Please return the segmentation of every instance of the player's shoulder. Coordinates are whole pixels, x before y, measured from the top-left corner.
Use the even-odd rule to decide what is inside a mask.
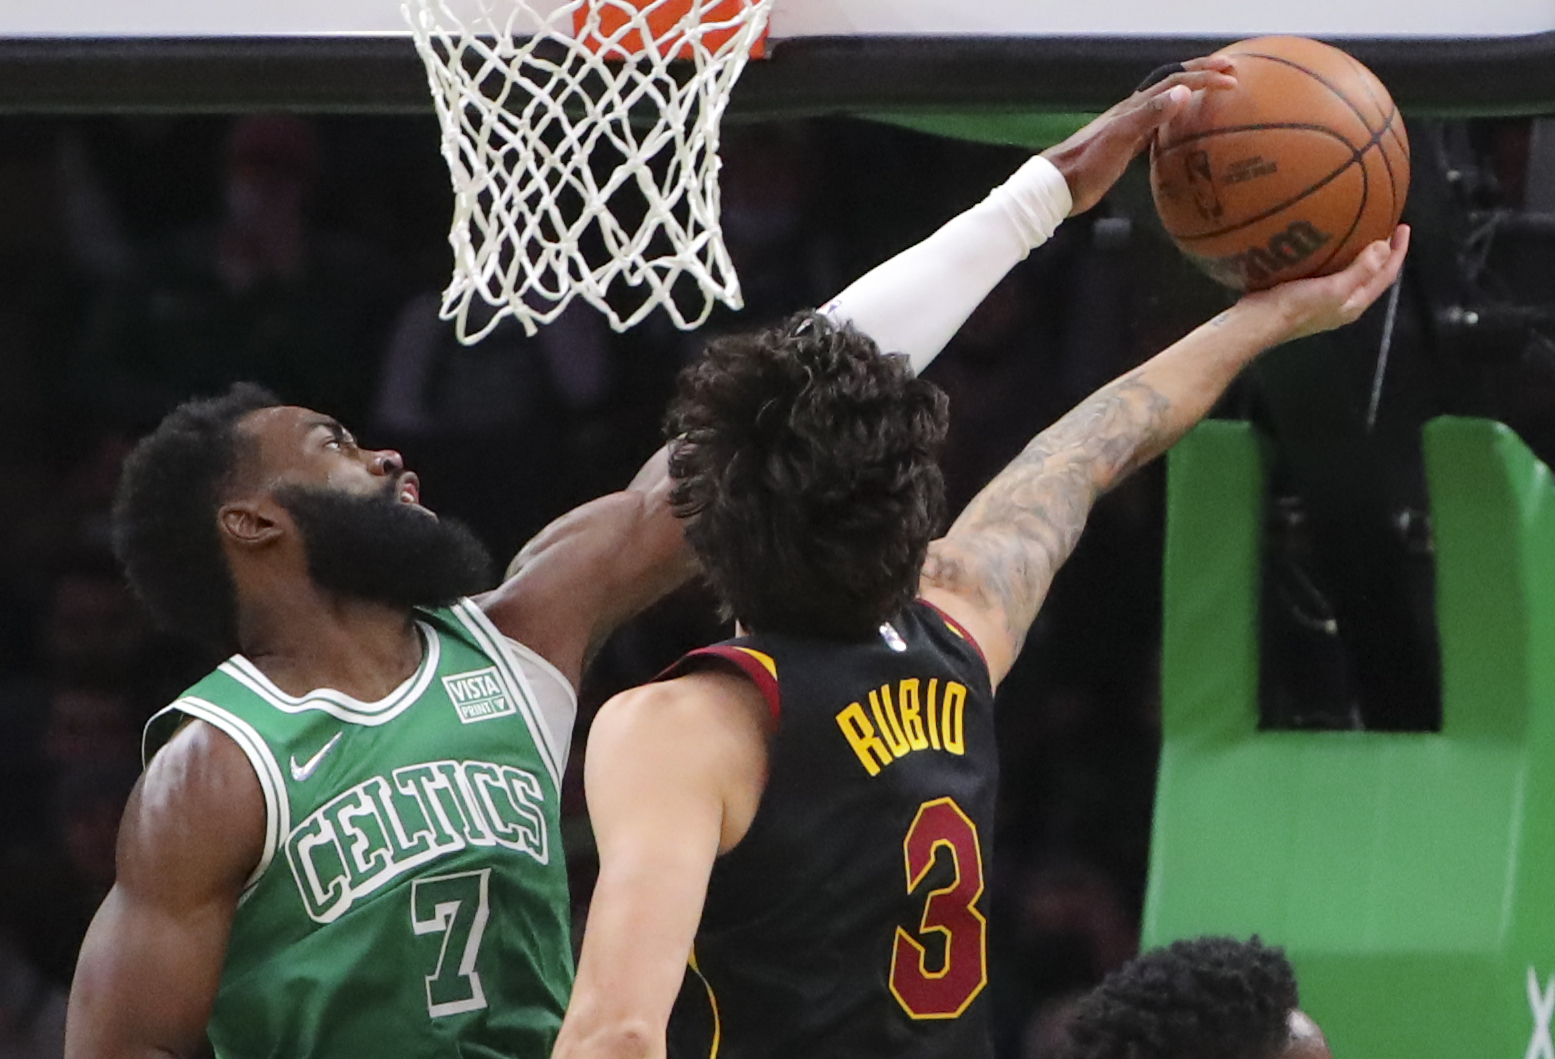
[[[932,583],[925,583],[909,611],[916,616],[920,625],[938,645],[959,655],[980,674],[992,690],[1009,667],[1010,646],[1007,642],[1007,631],[993,612],[963,592]]]
[[[670,678],[633,687],[611,697],[598,712],[591,728],[590,746],[618,740],[633,743],[645,740],[692,738],[732,725],[746,728],[752,715],[766,714],[766,700],[760,689],[742,673],[727,668],[695,668]]]
[[[512,646],[517,642],[492,619],[483,605],[483,596],[460,598],[445,606],[429,608],[418,608],[414,613],[415,619],[446,644],[450,642],[466,647],[495,661],[504,659],[511,654]]]
[[[914,600],[904,612],[903,618],[911,621],[938,645],[951,647],[958,653],[974,659],[986,669],[987,662],[976,633],[962,618],[956,607],[946,608],[943,597],[933,598],[927,594]]]
[[[214,874],[244,876],[259,859],[264,845],[267,815],[264,790],[247,753],[230,733],[200,718],[187,714],[149,762],[124,814],[121,857],[133,861],[140,857],[160,858],[176,852],[181,859],[194,858],[204,861]]]

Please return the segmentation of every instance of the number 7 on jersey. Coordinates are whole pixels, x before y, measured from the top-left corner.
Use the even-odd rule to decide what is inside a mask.
[[[422,878],[413,881],[411,890],[412,924],[415,935],[441,934],[437,963],[431,974],[425,976],[429,1015],[435,1018],[485,1008],[487,1003],[477,967],[477,957],[490,914],[489,899],[490,868],[477,871]]]

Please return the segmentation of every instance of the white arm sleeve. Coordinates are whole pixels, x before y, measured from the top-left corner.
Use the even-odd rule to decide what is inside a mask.
[[[928,238],[872,269],[820,310],[838,323],[850,323],[875,340],[883,351],[908,354],[915,371],[921,372],[938,354],[997,283],[1033,249],[1046,241],[1072,208],[1072,200],[1065,178],[1047,158],[1034,157],[980,203],[949,221]]]

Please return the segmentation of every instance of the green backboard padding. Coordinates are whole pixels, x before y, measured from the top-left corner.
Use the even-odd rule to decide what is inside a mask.
[[[1555,970],[1555,491],[1549,472],[1505,426],[1487,421],[1445,418],[1426,426],[1424,441],[1437,561],[1437,606],[1443,670],[1443,730],[1439,733],[1259,732],[1257,726],[1260,555],[1266,474],[1263,444],[1247,424],[1210,421],[1182,441],[1169,458],[1163,659],[1163,744],[1144,932],[1147,945],[1205,933],[1256,934],[1287,947],[1300,974],[1304,1006],[1325,1026],[1338,1059],[1525,1059],[1536,1027],[1528,994],[1531,974],[1542,990]]]
[[[1094,114],[1052,113],[1028,110],[938,111],[913,110],[896,112],[876,112],[857,115],[923,132],[970,141],[1022,147],[1034,151],[1043,150],[1060,142],[1094,118]]]

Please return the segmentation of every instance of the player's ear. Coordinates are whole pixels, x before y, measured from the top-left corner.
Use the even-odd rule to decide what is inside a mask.
[[[253,500],[240,500],[222,505],[217,512],[218,524],[224,537],[241,547],[250,548],[262,547],[278,539],[284,533],[281,525],[264,504]]]

